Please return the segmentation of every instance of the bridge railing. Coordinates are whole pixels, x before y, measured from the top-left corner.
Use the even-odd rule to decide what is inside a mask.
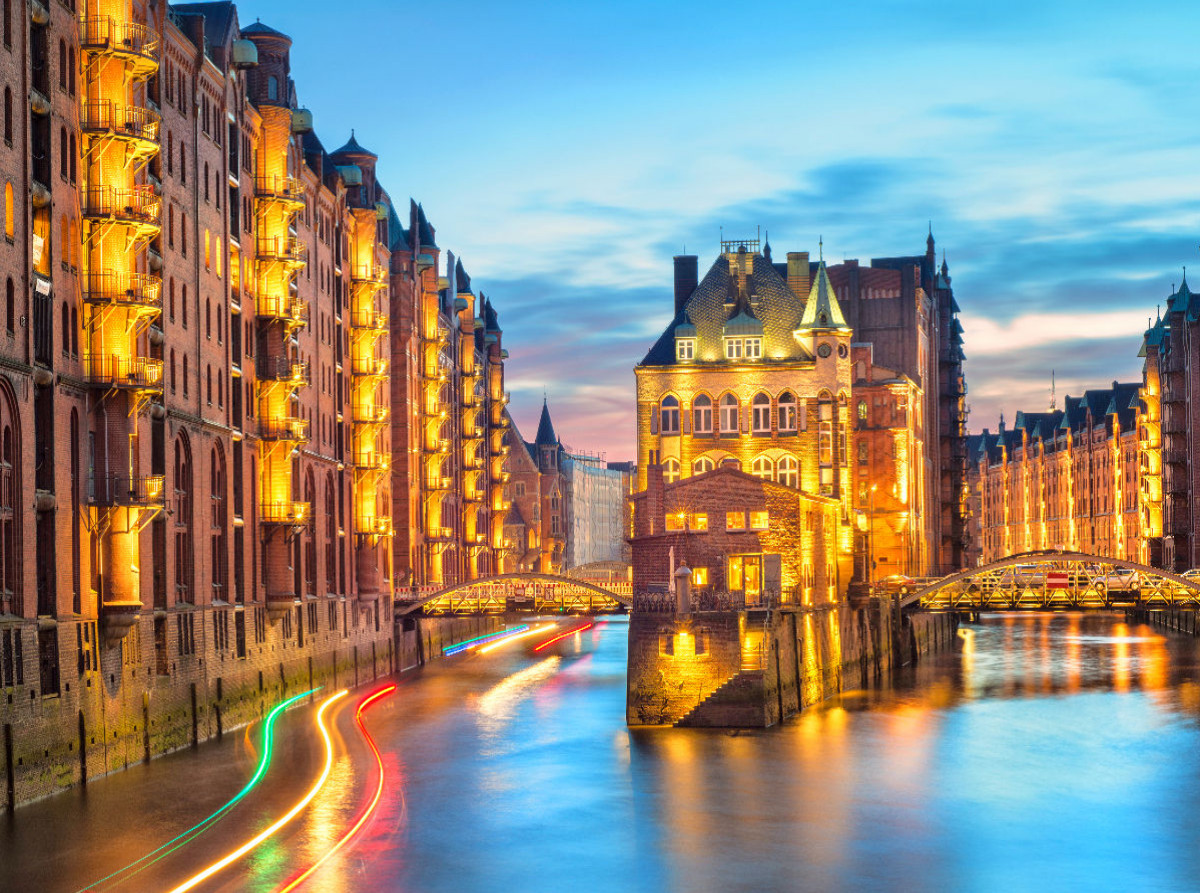
[[[690,595],[690,603],[692,612],[725,612],[742,610],[748,607],[769,607],[778,603],[778,598],[773,594],[765,594],[757,599],[747,599],[746,594],[740,591],[729,592],[719,591],[692,591]],[[675,594],[663,589],[634,590],[632,611],[644,613],[674,613],[677,609],[677,598]]]

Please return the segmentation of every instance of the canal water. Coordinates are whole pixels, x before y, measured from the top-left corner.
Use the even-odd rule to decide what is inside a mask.
[[[485,655],[459,655],[403,678],[396,693],[372,707],[366,722],[383,752],[387,785],[377,813],[354,846],[340,853],[303,889],[335,891],[516,891],[1195,890],[1200,870],[1200,641],[1108,616],[1044,615],[990,618],[965,626],[957,648],[902,672],[882,691],[856,692],[768,731],[630,730],[624,724],[626,631],[621,620],[608,621],[535,655],[517,643]],[[241,734],[91,783],[85,794],[70,793],[19,810],[0,833],[0,890],[76,890],[169,838],[238,790],[254,761]],[[315,860],[353,822],[371,787],[372,762],[344,711],[337,719],[337,739],[344,749],[329,786],[285,833],[207,889],[269,891]],[[212,832],[171,858],[118,889],[164,889],[265,825],[309,784],[322,759],[308,710],[281,724],[279,754],[291,771],[269,773],[265,786]]]

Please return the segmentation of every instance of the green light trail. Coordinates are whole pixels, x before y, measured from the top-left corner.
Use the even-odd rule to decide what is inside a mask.
[[[271,760],[273,751],[275,721],[290,706],[320,690],[320,686],[282,701],[269,712],[264,721],[261,757],[254,774],[240,792],[204,820],[131,863],[82,889],[76,893],[106,889],[103,885],[122,874],[113,884],[124,882],[172,853],[202,833],[242,799],[261,781]]]

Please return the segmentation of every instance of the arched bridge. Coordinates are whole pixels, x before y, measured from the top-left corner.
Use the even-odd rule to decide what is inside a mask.
[[[513,573],[465,582],[445,587],[427,586],[417,590],[413,601],[399,607],[398,614],[423,613],[427,616],[470,615],[522,612],[540,614],[583,614],[616,613],[626,609],[633,603],[628,584],[611,584],[613,588],[607,588],[581,580],[547,574]]]
[[[931,611],[993,612],[1036,610],[1102,611],[1135,608],[1147,610],[1170,609],[1200,610],[1200,579],[1191,579],[1143,564],[1077,552],[1043,551],[1022,553],[900,591],[900,605],[908,610]]]

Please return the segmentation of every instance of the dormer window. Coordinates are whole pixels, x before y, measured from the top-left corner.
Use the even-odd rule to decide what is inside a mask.
[[[745,358],[755,360],[760,359],[762,355],[762,339],[755,337],[745,338]]]
[[[725,355],[726,359],[736,360],[742,358],[744,346],[744,339],[740,338],[725,338]]]
[[[726,359],[735,360],[747,359],[756,360],[762,358],[762,337],[726,337],[724,341]]]
[[[695,349],[695,340],[691,338],[680,338],[676,340],[676,346],[677,360],[682,361],[690,361],[694,359]]]

